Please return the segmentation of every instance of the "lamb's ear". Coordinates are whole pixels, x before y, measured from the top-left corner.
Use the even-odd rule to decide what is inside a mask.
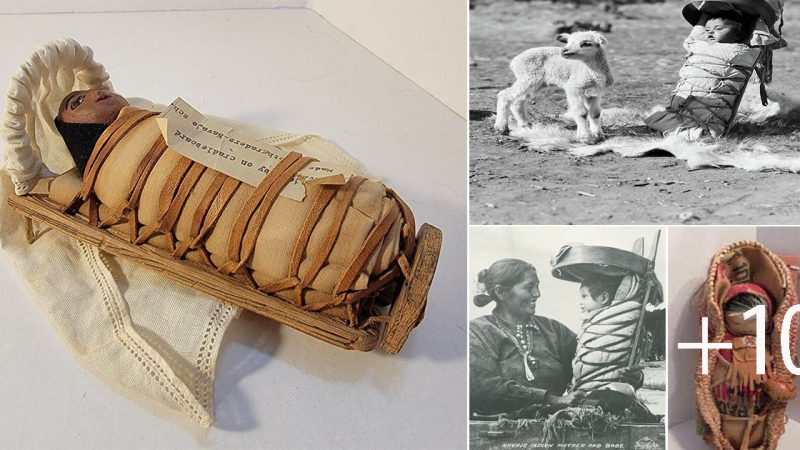
[[[599,44],[604,46],[607,45],[608,41],[603,35],[598,35],[597,38],[597,40]]]
[[[557,35],[555,39],[560,42],[565,43],[567,43],[568,42],[569,34],[565,33],[560,33],[562,34]]]

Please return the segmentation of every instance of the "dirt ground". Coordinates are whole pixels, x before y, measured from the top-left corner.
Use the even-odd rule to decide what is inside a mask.
[[[643,387],[636,392],[653,414],[662,415],[666,415],[666,393],[665,389],[666,373],[666,365],[664,361],[650,363],[643,371],[645,377]]]
[[[614,154],[580,158],[561,152],[529,150],[516,138],[501,135],[492,130],[497,93],[515,80],[507,65],[511,59],[527,48],[556,45],[554,20],[608,21],[614,26],[609,37],[609,60],[618,82],[603,100],[604,108],[623,107],[645,109],[664,104],[677,80],[677,75],[686,55],[681,43],[691,28],[681,19],[681,2],[622,6],[618,14],[606,13],[601,6],[568,6],[563,3],[483,0],[470,13],[470,212],[472,224],[604,224],[608,223],[767,224],[800,223],[800,174],[779,171],[751,172],[733,168],[689,170],[684,161],[667,157],[627,158]],[[783,32],[790,46],[774,53],[774,82],[789,92],[800,93],[800,48],[792,45],[800,35],[800,11],[788,4]],[[740,127],[729,138],[732,147],[738,141],[756,135],[773,150],[800,156],[800,120],[773,120],[763,125]],[[537,122],[558,123],[574,130],[574,125],[560,118],[567,106],[562,90],[549,87],[539,93],[531,110]],[[605,129],[608,136],[630,134],[631,130]]]

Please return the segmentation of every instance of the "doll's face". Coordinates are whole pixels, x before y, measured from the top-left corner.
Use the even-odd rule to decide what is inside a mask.
[[[740,24],[730,20],[719,18],[713,18],[708,20],[705,27],[708,41],[712,42],[723,43],[734,43],[738,41],[741,27]]]
[[[757,329],[757,320],[755,314],[748,319],[744,319],[743,314],[744,313],[736,312],[734,313],[725,313],[725,322],[726,330],[736,336],[756,335]]]
[[[743,292],[726,301],[722,308],[723,311],[726,330],[736,336],[756,335],[757,329],[757,320],[756,315],[752,315],[746,320],[743,315],[757,306],[765,307],[768,300],[762,296],[751,292]],[[766,326],[769,327],[770,320],[768,317]]]
[[[68,123],[82,123],[109,124],[117,118],[121,109],[129,104],[124,97],[111,91],[94,89],[79,91],[73,92],[66,96],[62,102],[59,111],[59,117],[61,121]]]

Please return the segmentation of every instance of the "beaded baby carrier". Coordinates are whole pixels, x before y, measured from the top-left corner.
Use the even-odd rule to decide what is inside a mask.
[[[698,361],[695,376],[698,417],[698,430],[705,440],[718,449],[733,450],[760,449],[774,449],[784,431],[786,402],[795,396],[795,388],[791,374],[784,363],[781,347],[781,326],[788,309],[797,303],[795,285],[788,265],[758,242],[736,242],[720,250],[712,259],[703,297],[698,308],[700,317],[707,317],[709,342],[731,344],[730,350],[711,351],[708,355],[708,374],[702,374],[702,361]],[[756,336],[750,331],[741,315],[743,309],[764,304],[765,317],[766,365],[764,374],[758,374],[756,368]],[[790,358],[796,362],[797,318],[793,316],[789,330]]]

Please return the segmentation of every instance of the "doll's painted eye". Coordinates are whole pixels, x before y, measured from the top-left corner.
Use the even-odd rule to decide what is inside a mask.
[[[82,94],[77,96],[70,102],[70,109],[73,110],[77,108],[83,101],[86,95]]]

